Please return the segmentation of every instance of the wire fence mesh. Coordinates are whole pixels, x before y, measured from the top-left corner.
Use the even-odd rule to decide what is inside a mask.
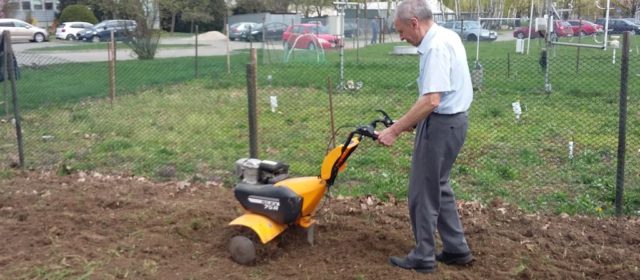
[[[130,174],[160,178],[170,177],[189,178],[214,177],[228,182],[234,180],[231,174],[235,160],[249,155],[246,73],[249,56],[247,49],[234,51],[228,66],[226,56],[177,57],[148,60],[118,60],[116,68],[116,99],[109,101],[109,74],[107,61],[78,63],[35,52],[19,52],[20,76],[17,85],[25,142],[26,167],[60,172],[89,171]],[[481,55],[479,61],[482,66],[482,87],[476,91],[470,114],[470,127],[466,142],[453,171],[454,186],[462,199],[489,199],[502,196],[531,210],[549,209],[572,213],[606,213],[611,211],[616,181],[620,78],[620,57],[613,59],[609,54],[564,54],[560,52],[550,54],[549,73],[552,93],[545,92],[544,68],[538,55]],[[258,153],[261,158],[279,160],[290,164],[293,175],[318,175],[324,154],[331,145],[343,143],[349,131],[378,117],[375,109],[383,109],[393,117],[400,117],[416,100],[417,57],[410,55],[393,55],[388,45],[349,50],[346,56],[335,50],[282,50],[281,42],[259,42],[257,74]],[[368,193],[382,196],[405,193],[413,136],[407,133],[390,150],[371,143],[363,144],[350,161],[350,167],[339,183],[345,194]],[[640,130],[639,60],[633,55],[630,66],[627,126],[626,188],[625,213],[637,214],[640,207]],[[4,155],[0,167],[15,166],[17,148],[8,95],[3,95],[0,111],[0,154]],[[474,71],[477,61],[469,54],[469,68]],[[345,45],[356,45],[364,42],[348,41]]]

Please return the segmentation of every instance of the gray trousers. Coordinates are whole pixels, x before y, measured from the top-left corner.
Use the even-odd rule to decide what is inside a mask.
[[[470,251],[466,241],[459,217],[453,192],[449,184],[450,171],[465,140],[468,125],[466,113],[451,115],[443,115],[432,113],[429,117],[418,124],[414,146],[408,196],[409,213],[416,244],[415,248],[409,253],[408,258],[419,263],[435,263],[435,232],[437,228],[443,243],[443,250],[449,253],[466,253]]]

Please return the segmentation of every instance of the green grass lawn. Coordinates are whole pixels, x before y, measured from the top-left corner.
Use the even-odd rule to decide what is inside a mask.
[[[479,94],[471,111],[468,139],[453,172],[454,186],[460,198],[487,201],[498,197],[532,211],[602,214],[611,214],[615,182],[616,126],[617,118],[615,113],[603,115],[600,109],[616,111],[616,104],[607,102],[605,97],[591,97],[572,101],[570,111],[565,108],[572,96],[561,94],[552,96],[507,94],[503,95]],[[197,173],[222,178],[229,183],[234,181],[231,171],[235,160],[248,155],[245,91],[241,88],[213,89],[208,81],[199,80],[177,86],[165,87],[119,98],[112,107],[105,99],[62,108],[51,107],[23,114],[29,166],[60,168],[61,164],[72,170],[94,170],[102,172],[126,172],[155,177],[160,169],[167,166],[175,166],[182,179]],[[330,138],[329,119],[327,112],[328,97],[324,91],[307,88],[275,88],[262,89],[259,99],[259,148],[261,157],[288,162],[294,175],[316,175]],[[390,196],[405,197],[412,136],[408,134],[403,136],[393,148],[384,148],[368,140],[363,142],[336,184],[338,192],[348,195],[373,194],[382,197]],[[377,117],[374,109],[383,108],[393,116],[398,116],[412,103],[413,96],[405,93],[389,94],[337,94],[333,97],[336,125],[341,127],[336,136],[339,143],[358,124],[364,124]],[[640,207],[640,193],[638,177],[640,167],[636,150],[630,151],[627,164],[627,212],[632,213]],[[520,122],[516,122],[510,107],[513,100],[518,100],[527,108]],[[629,143],[639,143],[638,117],[629,127]],[[280,106],[275,114],[269,110],[268,96],[278,96]],[[569,160],[567,144],[573,140],[576,148],[574,158]],[[11,125],[2,125],[4,139],[11,138]],[[45,135],[54,136],[53,140],[42,140]]]
[[[226,57],[202,57],[198,59],[199,78],[195,78],[195,58],[181,58],[117,62],[117,98],[112,106],[106,98],[108,89],[107,63],[82,63],[23,68],[18,85],[29,167],[131,173],[153,177],[165,166],[176,166],[179,178],[188,178],[199,172],[231,183],[234,160],[248,155],[246,80],[247,53],[239,53],[231,57],[232,68],[227,72]],[[453,171],[453,185],[459,198],[488,201],[498,197],[531,211],[579,213],[604,215],[612,213],[617,153],[619,62],[611,63],[611,51],[581,48],[579,64],[576,49],[562,47],[550,52],[550,77],[554,92],[544,94],[544,74],[538,62],[540,49],[538,42],[532,42],[530,55],[515,55],[515,42],[482,42],[480,58],[484,71],[484,87],[475,94],[467,141]],[[288,63],[282,63],[283,52],[267,49],[258,52],[259,136],[260,157],[289,162],[294,175],[316,175],[330,138],[328,103],[328,79],[335,86],[339,79],[339,51],[327,51],[320,63],[316,53],[297,51]],[[367,123],[376,117],[375,109],[384,109],[397,118],[416,100],[417,57],[389,55],[392,45],[381,44],[345,52],[344,78],[364,84],[360,91],[333,92],[335,120],[339,142],[355,125]],[[384,148],[365,140],[336,184],[338,192],[349,195],[405,196],[412,138],[408,133],[392,148]],[[638,85],[638,52],[631,52],[626,175],[626,213],[635,215],[640,207],[640,125]],[[0,153],[15,154],[14,133],[10,124],[0,122]],[[519,100],[523,108],[522,119],[516,122],[510,105]],[[278,96],[279,111],[271,114],[268,96]],[[475,44],[467,43],[471,67],[474,61]],[[574,157],[568,158],[568,141],[575,142]],[[53,140],[43,140],[43,136],[53,136]]]

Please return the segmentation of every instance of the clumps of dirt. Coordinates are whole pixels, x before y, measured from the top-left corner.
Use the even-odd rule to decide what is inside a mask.
[[[413,245],[406,205],[403,201],[387,200],[383,202],[373,197],[350,198],[336,197],[326,203],[319,213],[314,245],[308,245],[303,230],[291,229],[265,246],[260,247],[261,258],[253,266],[241,266],[231,260],[228,251],[228,241],[240,231],[226,225],[243,212],[234,198],[230,187],[219,182],[197,180],[193,182],[153,182],[141,177],[79,173],[63,177],[45,173],[31,173],[0,181],[0,236],[4,238],[0,251],[0,278],[12,279],[29,278],[59,278],[174,279],[377,279],[416,279],[417,273],[390,267],[387,256],[406,254]],[[507,204],[497,201],[489,206],[474,202],[458,202],[467,237],[477,261],[470,267],[439,266],[437,273],[423,277],[427,279],[548,279],[553,278],[640,279],[640,220],[636,218],[600,218],[580,216],[575,217],[525,213]]]

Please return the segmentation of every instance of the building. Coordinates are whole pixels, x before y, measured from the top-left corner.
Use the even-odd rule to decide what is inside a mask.
[[[374,17],[383,18],[390,21],[393,18],[397,4],[400,4],[396,1],[385,1],[381,2],[372,2],[360,3],[358,9],[352,5],[348,6],[345,10],[345,17],[348,18],[363,17],[366,12],[366,18],[370,19]],[[449,20],[453,18],[455,14],[455,12],[449,8],[443,5],[441,1],[433,0],[424,0],[427,2],[433,13],[434,19],[437,22]]]
[[[12,0],[4,1],[0,0],[0,4],[4,4],[6,1],[11,7],[12,15],[2,15],[2,17],[10,17],[28,21],[27,19],[31,17],[35,20],[34,25],[46,28],[50,27],[53,23],[57,13],[60,12],[59,7],[60,5],[59,0],[33,0],[29,1],[25,0]],[[144,7],[143,6],[145,12],[148,16],[149,25],[153,28],[159,28],[160,22],[160,17],[157,0],[146,0]]]
[[[13,13],[12,17],[26,21],[30,17],[35,20],[34,24],[43,27],[48,27],[52,25],[56,15],[59,11],[59,0],[33,0],[29,1],[21,0],[9,0],[8,4],[12,6]]]

